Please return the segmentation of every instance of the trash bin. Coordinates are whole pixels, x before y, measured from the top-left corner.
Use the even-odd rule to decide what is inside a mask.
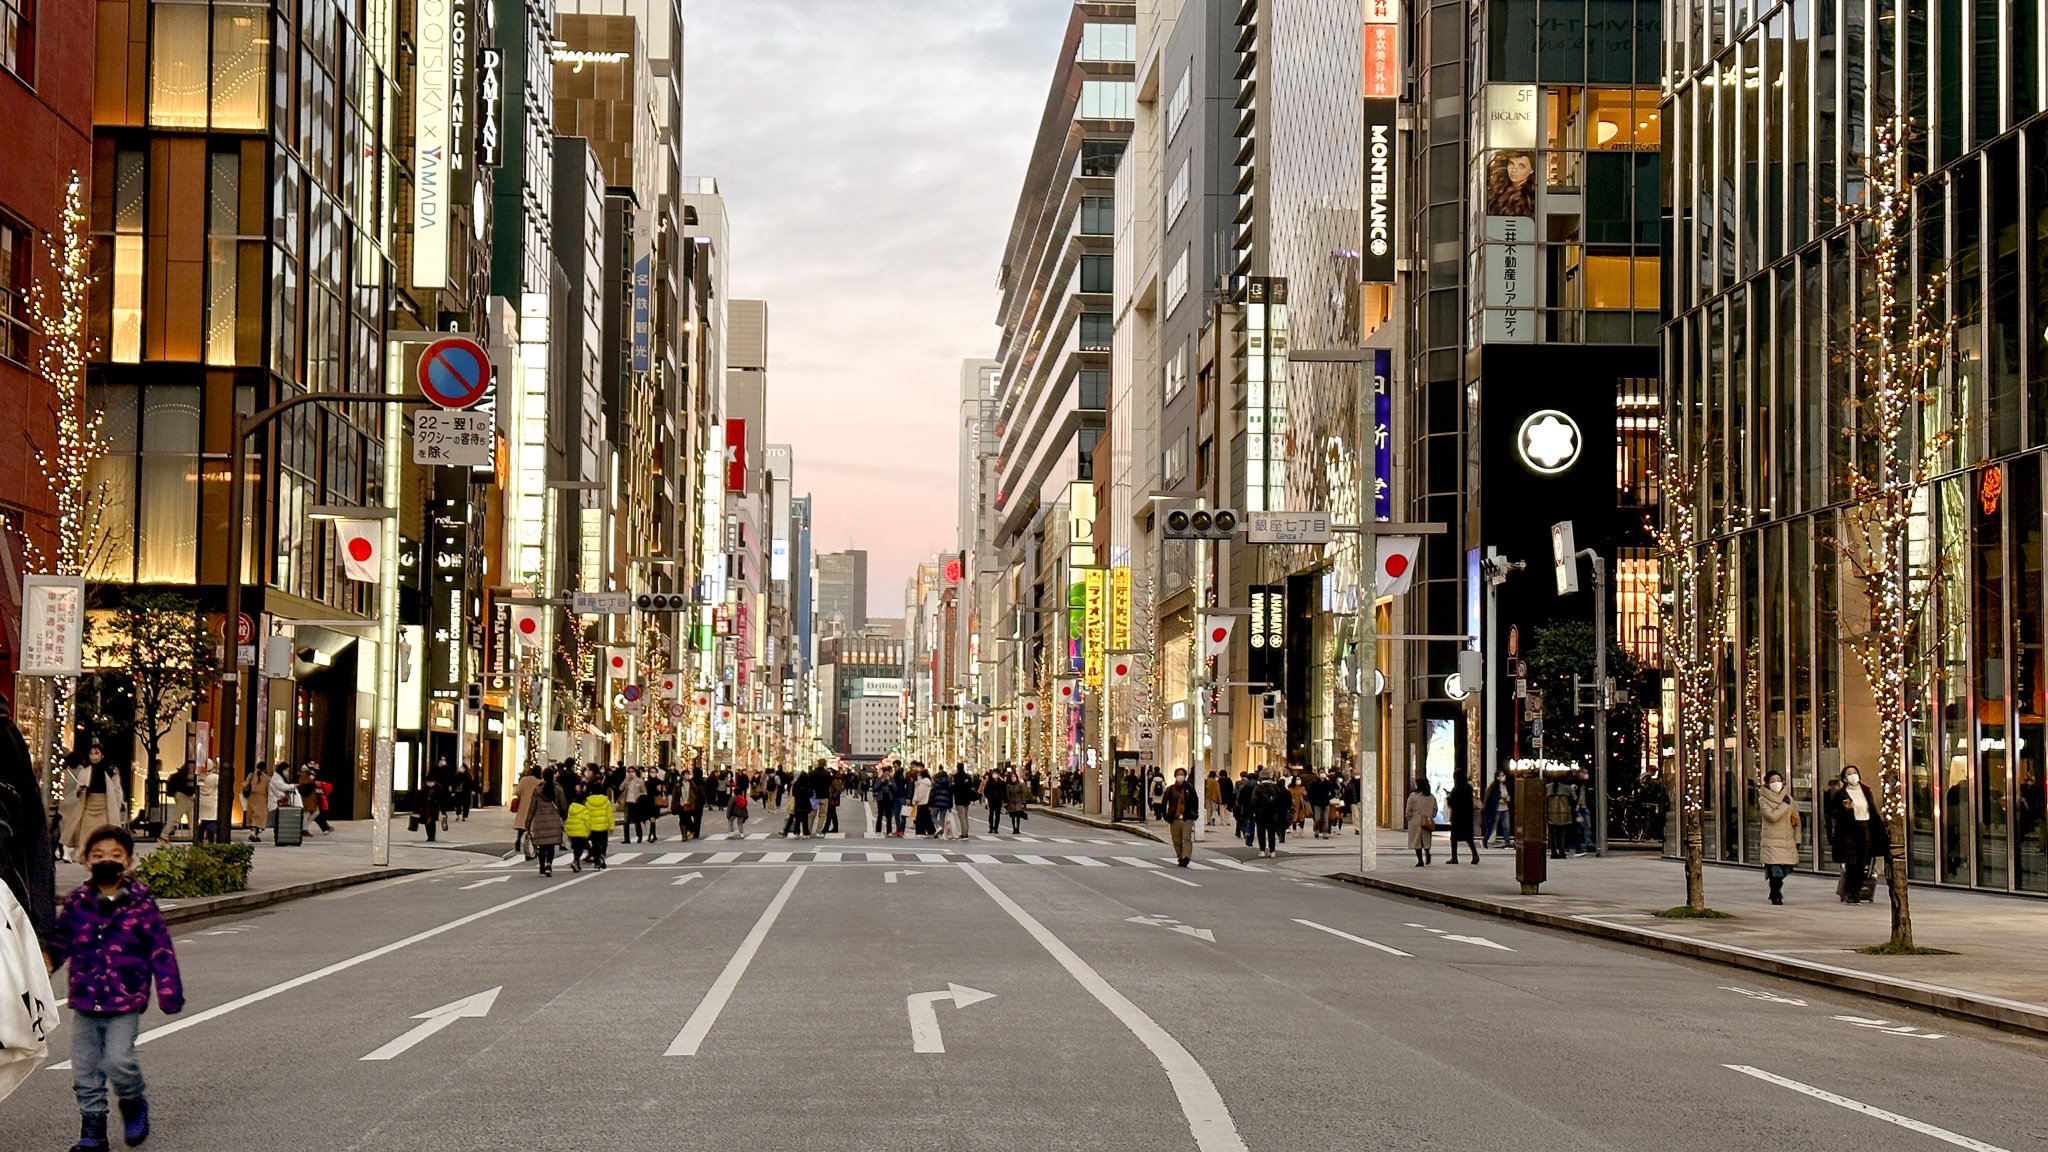
[[[275,813],[276,821],[274,841],[277,846],[302,846],[304,838],[305,809],[295,806],[278,808]]]

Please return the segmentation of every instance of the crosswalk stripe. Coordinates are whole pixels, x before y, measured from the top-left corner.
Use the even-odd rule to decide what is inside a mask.
[[[929,863],[943,863],[948,862],[945,854],[941,852],[919,852],[915,854],[918,861]]]
[[[1053,860],[1043,856],[1030,854],[1019,854],[1017,858],[1024,863],[1045,866],[1056,866]]]
[[[1037,838],[1021,834],[1015,834],[1012,839],[1020,842],[1037,843],[1041,841]]]
[[[740,857],[742,853],[729,851],[712,854],[705,862],[711,864],[722,864],[736,862]]]
[[[975,863],[988,864],[996,864],[1001,862],[998,857],[989,854],[977,853],[966,854],[968,860]]]
[[[1214,864],[1222,867],[1246,872],[1263,873],[1268,870],[1237,861],[1228,857],[1218,856],[1212,859]]]
[[[1113,858],[1121,862],[1139,868],[1156,870],[1159,866],[1148,860],[1142,858],[1129,856],[1118,856]]]
[[[606,859],[607,864],[623,864],[638,858],[645,854],[637,851],[630,851],[621,853],[607,854]]]
[[[791,859],[792,854],[787,851],[776,851],[763,854],[760,863],[785,863]]]
[[[841,862],[842,858],[842,853],[837,851],[818,851],[814,857],[816,862],[825,863],[829,862],[834,863]]]
[[[868,862],[894,862],[895,858],[894,853],[869,851],[863,854]]]
[[[657,865],[670,865],[682,863],[694,853],[688,852],[671,852],[660,855],[650,863]]]
[[[1190,870],[1200,870],[1204,871],[1215,870],[1208,865],[1197,861],[1190,860],[1187,866]]]
[[[1077,842],[1072,839],[1060,837],[1049,837],[1052,842],[1064,844],[1073,844]]]
[[[763,832],[745,834],[744,838],[748,840],[758,841],[767,839],[770,834]]]
[[[1086,856],[1071,855],[1064,858],[1086,867],[1107,867],[1110,866],[1098,859]]]

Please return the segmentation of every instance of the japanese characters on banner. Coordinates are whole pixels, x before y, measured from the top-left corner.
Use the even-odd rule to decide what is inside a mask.
[[[726,490],[733,494],[745,494],[747,490],[747,421],[740,418],[728,418],[724,423],[726,462]]]
[[[1361,7],[1363,20],[1363,47],[1361,77],[1361,96],[1367,100],[1398,100],[1401,95],[1403,75],[1399,33],[1401,10],[1399,0],[1363,0]]]
[[[1534,84],[1488,84],[1484,88],[1483,163],[1480,167],[1478,198],[1484,210],[1481,268],[1481,293],[1477,305],[1482,309],[1481,340],[1488,343],[1534,342],[1537,319],[1538,198],[1540,183],[1537,178],[1538,100]]]
[[[1111,569],[1110,610],[1108,649],[1113,652],[1129,652],[1132,646],[1131,629],[1133,590],[1133,571],[1127,566],[1119,566]]]
[[[82,676],[82,632],[85,615],[85,584],[82,577],[34,574],[23,577],[23,617],[20,645],[20,674],[34,676]]]
[[[1084,679],[1089,687],[1098,688],[1102,686],[1107,636],[1107,620],[1105,586],[1105,571],[1099,568],[1086,570],[1084,574]]]
[[[1390,381],[1392,369],[1392,352],[1388,349],[1376,349],[1373,354],[1374,408],[1374,442],[1376,486],[1374,500],[1375,518],[1380,521],[1391,520],[1390,478],[1392,466]]]

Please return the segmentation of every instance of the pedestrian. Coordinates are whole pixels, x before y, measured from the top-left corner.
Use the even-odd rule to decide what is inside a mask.
[[[1154,770],[1147,773],[1147,800],[1154,819],[1164,819],[1163,799],[1165,790],[1164,775]]]
[[[566,814],[559,788],[553,781],[539,781],[527,805],[527,845],[532,857],[538,859],[538,872],[541,877],[551,877],[554,858],[566,835]]]
[[[312,820],[324,835],[331,835],[333,830],[326,814],[333,785],[318,779],[318,761],[310,761],[301,770],[297,791],[308,819]]]
[[[251,832],[252,842],[260,842],[262,831],[268,822],[267,783],[269,772],[265,761],[258,760],[243,781],[241,792],[243,801],[242,814],[243,826]]]
[[[1470,850],[1470,863],[1476,865],[1479,861],[1474,828],[1475,795],[1469,779],[1464,772],[1460,771],[1445,798],[1448,818],[1451,850],[1450,863],[1459,863],[1458,849],[1461,842]]]
[[[1550,859],[1564,859],[1575,821],[1575,804],[1568,784],[1563,779],[1554,779],[1546,784],[1545,819],[1549,835]]]
[[[969,827],[971,815],[971,806],[977,794],[975,784],[967,771],[966,764],[957,764],[953,779],[954,815],[957,840],[970,839]]]
[[[746,777],[741,775],[732,789],[726,809],[728,828],[727,839],[739,839],[743,837],[749,814],[749,803]]]
[[[1481,813],[1481,844],[1490,848],[1496,832],[1502,837],[1503,847],[1512,847],[1512,791],[1509,774],[1503,769],[1497,769],[1486,794]]]
[[[984,779],[981,788],[983,800],[987,806],[987,834],[992,835],[998,834],[1005,805],[1008,785],[1001,772],[991,770]]]
[[[1335,786],[1325,773],[1318,771],[1313,773],[1306,787],[1307,800],[1313,818],[1313,830],[1315,838],[1329,838],[1331,834],[1330,806],[1334,797]]]
[[[1765,775],[1762,788],[1756,791],[1756,800],[1761,817],[1761,854],[1769,890],[1769,903],[1782,906],[1784,881],[1799,861],[1798,836],[1800,821],[1796,806],[1787,793],[1783,772],[1773,769]]]
[[[118,1102],[127,1146],[141,1145],[151,1132],[145,1080],[135,1052],[140,1022],[154,984],[159,1006],[167,1016],[179,1013],[185,1001],[172,938],[149,887],[126,875],[133,861],[134,840],[125,830],[102,824],[85,835],[82,855],[92,878],[69,895],[45,946],[52,970],[68,964],[74,1094],[81,1116],[81,1135],[72,1152],[102,1152],[110,1148],[107,1131],[110,1082]]]
[[[522,775],[509,806],[513,817],[512,823],[515,834],[514,851],[523,851],[525,859],[533,859],[535,854],[528,840],[533,806],[533,798],[543,783],[541,771],[538,767],[531,767]]]
[[[1174,783],[1166,788],[1162,797],[1162,811],[1169,828],[1170,836],[1178,866],[1182,868],[1188,867],[1192,857],[1194,821],[1199,817],[1200,806],[1195,790],[1188,784],[1186,769],[1177,767],[1174,774]]]
[[[7,698],[0,694],[0,881],[10,887],[26,911],[30,925],[39,936],[49,934],[55,917],[54,853],[50,838],[51,827],[43,791],[24,737],[12,722]]]
[[[1254,846],[1257,806],[1257,787],[1259,782],[1254,772],[1248,770],[1238,783],[1233,805],[1238,837],[1242,839],[1247,847]]]
[[[1838,895],[1843,903],[1856,904],[1866,901],[1872,860],[1889,854],[1889,834],[1875,796],[1860,780],[1860,772],[1856,765],[1847,765],[1828,792],[1825,800],[1826,828],[1834,862],[1843,866],[1844,871],[1838,885]]]
[[[927,801],[931,811],[932,835],[937,838],[949,840],[953,838],[950,827],[951,811],[953,807],[953,786],[951,778],[940,765],[940,770],[934,773]]]
[[[914,816],[913,833],[921,837],[931,835],[929,802],[934,786],[920,761],[913,761],[910,770],[913,783],[911,798]]]
[[[1029,815],[1029,786],[1025,779],[1013,771],[1005,783],[1005,809],[1011,824],[1013,835],[1021,835],[1021,824]]]
[[[647,785],[642,768],[635,766],[627,769],[619,794],[624,822],[624,842],[629,845],[646,836],[644,802],[647,792]]]
[[[1433,833],[1438,811],[1436,798],[1424,780],[1416,779],[1413,784],[1405,806],[1404,815],[1406,823],[1408,847],[1415,852],[1415,866],[1422,867],[1431,863]]]
[[[1215,827],[1219,820],[1219,810],[1225,805],[1225,796],[1229,786],[1228,772],[1217,775],[1206,775],[1203,788],[1203,797],[1205,813],[1205,827]]]
[[[839,808],[844,798],[845,782],[839,771],[825,769],[821,760],[820,769],[824,776],[823,822],[819,830],[821,836],[840,833]]]
[[[1262,768],[1251,800],[1259,857],[1268,858],[1277,856],[1277,845],[1285,841],[1285,833],[1293,815],[1293,799],[1291,794],[1269,768]]]
[[[437,826],[445,819],[445,806],[447,802],[447,780],[453,775],[444,756],[429,773],[422,788],[415,793],[415,810],[411,823],[414,830],[424,826],[427,842],[436,841]]]
[[[1306,787],[1300,773],[1294,773],[1289,777],[1288,790],[1292,805],[1290,829],[1297,831],[1310,821],[1312,815]]]
[[[885,766],[870,783],[868,793],[874,816],[872,832],[877,836],[887,835],[893,824],[895,811],[898,801],[894,788],[893,778],[888,774]]]
[[[165,792],[172,797],[173,810],[169,815],[168,823],[160,830],[159,839],[166,841],[173,839],[177,829],[182,824],[189,823],[196,841],[197,827],[195,806],[196,788],[195,775],[189,766],[182,765],[165,781]]]
[[[464,821],[468,820],[477,790],[476,776],[466,764],[456,771],[454,781],[454,806],[459,819]]]
[[[218,758],[208,758],[201,761],[195,781],[196,813],[195,842],[204,843],[212,842],[221,837],[217,812],[221,779]]]
[[[585,799],[586,819],[590,861],[595,869],[602,870],[608,868],[607,857],[608,841],[611,830],[615,827],[614,811],[609,795],[602,788],[592,790]]]
[[[572,873],[580,873],[582,861],[589,851],[589,814],[587,804],[587,794],[582,785],[570,776],[561,783],[569,802],[564,813],[564,835],[571,849],[570,866]]]
[[[74,757],[67,766],[61,838],[70,860],[82,860],[85,840],[100,826],[126,824],[125,775],[107,756],[99,738],[92,737],[82,757]]]

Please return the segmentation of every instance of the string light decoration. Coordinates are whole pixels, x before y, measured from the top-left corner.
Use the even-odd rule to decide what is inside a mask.
[[[94,279],[90,269],[90,247],[81,178],[74,170],[66,190],[61,219],[61,236],[46,237],[53,253],[54,285],[40,281],[30,300],[32,321],[42,334],[35,366],[51,390],[49,401],[57,434],[54,445],[33,445],[35,460],[56,503],[57,555],[47,558],[33,538],[25,536],[29,563],[34,570],[84,576],[109,537],[102,521],[107,499],[104,485],[92,482],[92,469],[107,453],[100,412],[90,409],[87,402],[87,365],[91,352],[88,330],[89,301]]]
[[[1956,320],[1944,316],[1946,279],[1939,271],[1927,273],[1916,295],[1909,284],[1912,193],[1924,179],[1911,176],[1900,147],[1910,128],[1898,119],[1875,128],[1872,152],[1864,166],[1865,199],[1838,207],[1872,298],[1872,312],[1854,319],[1845,353],[1860,419],[1839,548],[1861,586],[1868,619],[1843,641],[1855,655],[1871,689],[1878,726],[1880,799],[1893,850],[1887,874],[1892,906],[1891,947],[1913,948],[1908,889],[1904,872],[1905,800],[1914,687],[1928,678],[1935,655],[1920,643],[1943,558],[1933,546],[1924,555],[1929,571],[1915,571],[1916,520],[1924,533],[1926,514],[1919,507],[1960,427],[1941,410],[1942,376],[1957,334]]]
[[[642,764],[652,763],[648,756],[650,748],[657,750],[675,727],[669,709],[670,695],[662,692],[661,684],[668,676],[668,638],[652,616],[646,615],[642,618],[637,657],[642,683],[642,712],[636,730],[638,734],[636,751]]]
[[[1706,771],[1714,741],[1713,694],[1716,658],[1726,639],[1726,619],[1721,607],[1725,573],[1722,550],[1705,537],[1701,497],[1708,463],[1704,452],[1686,460],[1667,421],[1661,421],[1655,479],[1663,494],[1662,520],[1651,528],[1667,590],[1660,604],[1664,658],[1674,684],[1676,711],[1673,745],[1680,823],[1680,845],[1685,874],[1687,908],[1705,911],[1703,827]]]
[[[597,688],[603,643],[595,635],[596,626],[572,616],[569,628],[557,636],[556,653],[562,672],[563,690],[555,693],[554,702],[570,747],[570,755],[580,758],[583,737],[587,734],[600,734],[594,722]]]

